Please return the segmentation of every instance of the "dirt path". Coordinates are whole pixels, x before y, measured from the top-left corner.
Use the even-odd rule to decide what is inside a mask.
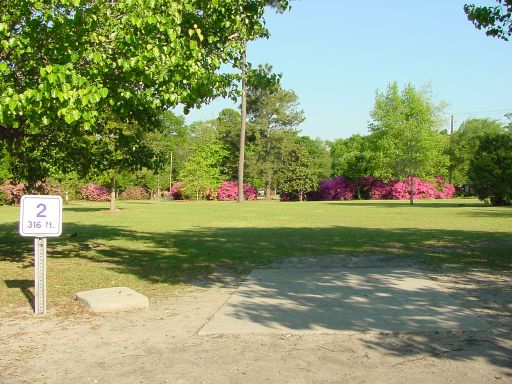
[[[511,277],[474,271],[463,275],[428,273],[455,297],[464,301],[473,312],[491,324],[493,330],[484,332],[438,333],[434,332],[417,335],[393,334],[342,334],[198,336],[197,332],[229,297],[236,287],[230,284],[194,288],[165,302],[152,303],[150,310],[101,315],[91,314],[74,307],[64,315],[53,310],[43,317],[35,317],[26,309],[8,313],[0,312],[0,383],[287,383],[512,383],[512,290]]]

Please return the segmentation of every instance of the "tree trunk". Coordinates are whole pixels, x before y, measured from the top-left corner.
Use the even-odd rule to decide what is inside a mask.
[[[110,212],[116,212],[116,192],[115,190],[116,186],[116,182],[115,177],[112,177],[111,180],[111,191],[110,196],[111,194],[110,203]]]
[[[271,200],[271,177],[267,175],[266,179],[265,190],[265,199],[267,200]]]
[[[414,203],[414,175],[411,175],[410,178],[410,205],[413,205]]]
[[[157,190],[156,203],[159,203],[160,201],[161,188],[160,187],[160,174],[158,174],[157,179]]]
[[[238,176],[238,202],[243,202],[245,198],[244,195],[244,173],[245,151],[246,122],[247,107],[246,102],[246,57],[247,43],[245,40],[242,55],[242,64],[241,73],[242,77],[241,82],[242,89],[241,102],[241,128],[240,132],[239,153]]]
[[[303,191],[300,191],[299,194],[299,201],[302,202],[303,200]]]

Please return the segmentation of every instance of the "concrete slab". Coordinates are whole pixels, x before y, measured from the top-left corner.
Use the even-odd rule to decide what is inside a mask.
[[[111,288],[104,288],[80,292],[75,295],[76,299],[87,308],[94,312],[112,312],[146,308],[149,308],[149,301],[147,297],[129,288],[123,287],[115,287]]]
[[[487,330],[489,326],[441,289],[440,285],[417,270],[409,268],[346,268],[322,270],[292,269],[263,269],[253,271],[248,278],[200,331],[199,335],[218,334],[275,333],[390,332],[415,333],[429,331],[442,331]]]

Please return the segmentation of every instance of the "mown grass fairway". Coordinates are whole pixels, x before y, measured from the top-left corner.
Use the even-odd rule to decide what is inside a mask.
[[[109,214],[108,203],[75,202],[65,206],[62,237],[48,239],[48,302],[55,305],[70,302],[75,292],[101,287],[127,286],[155,298],[164,296],[187,284],[192,284],[215,270],[245,273],[255,266],[262,265],[284,257],[306,255],[366,254],[371,253],[393,257],[414,258],[416,262],[435,267],[466,268],[475,267],[505,270],[512,270],[512,208],[489,207],[475,200],[453,200],[449,201],[420,201],[411,207],[407,202],[391,201],[364,201],[287,203],[258,201],[240,204],[228,202],[120,202],[118,213]],[[18,207],[0,207],[0,305],[25,306],[33,286],[33,239],[18,236]]]

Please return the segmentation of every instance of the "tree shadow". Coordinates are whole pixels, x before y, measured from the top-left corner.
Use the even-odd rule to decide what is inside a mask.
[[[350,200],[348,201],[329,201],[328,204],[338,204],[346,206],[361,207],[388,208],[402,208],[406,207],[415,208],[435,208],[439,209],[450,208],[461,208],[465,207],[482,208],[490,207],[484,203],[476,202],[444,201],[434,200],[415,200],[412,206],[408,200]]]
[[[456,361],[473,361],[482,358],[497,367],[504,368],[503,375],[512,378],[512,350],[511,346],[512,316],[503,309],[501,322],[489,322],[486,316],[476,317],[477,310],[482,310],[482,302],[478,300],[478,288],[468,289],[461,284],[455,295],[449,295],[436,283],[417,270],[406,268],[383,268],[307,269],[302,272],[295,270],[255,270],[223,307],[203,329],[204,334],[227,333],[257,333],[278,332],[288,333],[325,332],[372,333],[372,338],[362,338],[367,347],[382,354],[403,358],[403,364],[429,358]]]
[[[359,257],[384,255],[389,262],[406,260],[422,266],[466,268],[472,266],[512,271],[512,258],[510,254],[510,238],[508,233],[499,233],[437,229],[395,228],[366,228],[335,226],[320,228],[301,227],[251,228],[240,227],[228,228],[201,228],[169,232],[139,232],[118,226],[88,225],[72,222],[67,224],[62,237],[49,240],[48,256],[56,262],[60,259],[80,258],[103,266],[118,273],[131,275],[148,282],[169,284],[179,282],[203,286],[219,282],[208,278],[214,272],[227,275],[233,273],[243,276],[256,267],[267,266],[285,257],[296,257],[314,255],[331,255],[333,266],[343,267],[344,255]],[[350,295],[340,293],[344,287],[318,278],[292,282],[297,285],[295,292],[277,292],[272,282],[261,281],[261,287],[269,291],[268,300],[279,298],[289,301],[302,321],[300,326],[310,329],[320,326],[341,328],[329,316],[327,312],[320,312],[318,300],[327,300],[327,305],[336,311],[367,310],[367,315],[353,321],[352,328],[361,331],[376,326],[377,320],[396,326],[404,322],[421,329],[422,310],[429,308],[440,323],[452,323],[466,312],[455,307],[449,312],[438,309],[453,306],[444,296],[428,300],[434,293],[430,287],[424,287],[411,291],[402,302],[386,302],[387,295],[398,295],[398,289],[389,281],[371,275],[356,283],[357,289]],[[437,358],[459,360],[483,358],[500,367],[510,367],[511,348],[489,334],[482,343],[489,343],[487,350],[473,346],[475,339],[466,335],[457,340],[458,346],[462,345],[460,353],[442,353],[449,343],[434,332],[412,341],[398,338],[392,342],[385,335],[370,344],[372,348],[405,357],[416,356],[420,353],[440,354]],[[32,258],[32,240],[18,237],[16,223],[0,224],[0,262],[14,263],[30,267]],[[277,305],[267,309],[251,304],[240,309],[242,315],[277,326],[290,326],[283,313],[286,309]],[[329,294],[323,298],[308,294],[307,287],[319,284],[331,284]],[[474,292],[462,285],[459,290],[460,302],[473,303]],[[4,281],[13,288],[28,290],[30,280],[17,281],[6,276]],[[406,272],[392,272],[386,279],[398,281],[407,277]],[[405,317],[400,311],[407,306],[418,315]],[[243,293],[249,295],[260,294],[256,291]],[[76,278],[82,272],[76,269]],[[494,252],[497,247],[504,252]],[[506,328],[496,330],[505,332]]]
[[[109,207],[98,207],[78,206],[66,206],[65,211],[68,212],[104,212],[109,213]]]
[[[465,215],[472,217],[478,217],[499,218],[507,218],[512,219],[512,207],[500,207],[500,210],[483,210],[470,212],[466,212]]]
[[[284,257],[315,255],[387,255],[393,259],[410,260],[432,266],[468,267],[475,266],[505,270],[512,270],[512,259],[510,255],[510,241],[508,233],[434,229],[394,228],[388,229],[335,226],[323,228],[302,227],[298,228],[279,227],[275,228],[202,228],[169,232],[139,232],[118,226],[88,225],[69,222],[61,237],[49,239],[48,258],[84,258],[96,263],[105,263],[106,267],[153,282],[170,282],[202,277],[216,268],[223,268],[237,272],[246,273],[255,267],[269,264]],[[31,266],[33,247],[31,238],[21,238],[12,223],[0,224],[0,261],[16,263]]]

